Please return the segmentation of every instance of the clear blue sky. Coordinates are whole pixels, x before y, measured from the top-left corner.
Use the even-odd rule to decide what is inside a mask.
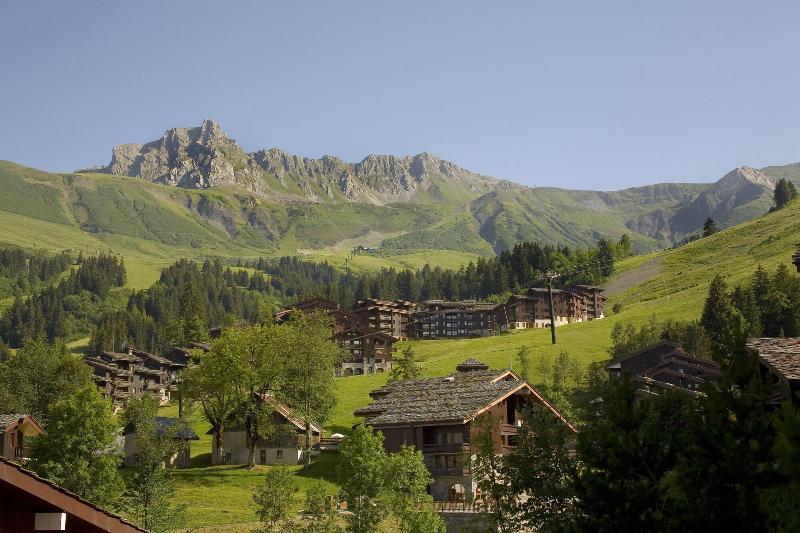
[[[294,1],[28,1],[6,2],[0,9],[0,157],[51,171],[65,171],[108,162],[113,144],[154,140],[170,127],[195,125],[212,116],[248,151],[275,146],[309,157],[331,154],[353,162],[370,153],[410,154],[428,151],[477,171],[531,185],[610,189],[661,181],[712,181],[738,165],[762,166],[800,161],[800,2],[743,1],[456,1]]]

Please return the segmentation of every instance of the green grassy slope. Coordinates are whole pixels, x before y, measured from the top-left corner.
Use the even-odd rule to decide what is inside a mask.
[[[469,357],[475,357],[494,367],[508,367],[514,365],[513,356],[524,344],[531,348],[535,360],[539,357],[551,358],[563,349],[584,363],[606,359],[611,329],[616,321],[642,321],[654,314],[660,318],[699,319],[710,279],[718,273],[726,277],[730,285],[746,281],[759,263],[772,272],[781,263],[789,263],[800,239],[800,199],[780,211],[768,214],[676,249],[633,257],[617,265],[617,273],[609,280],[607,310],[617,303],[624,305],[621,312],[602,320],[559,327],[557,331],[559,343],[551,346],[549,330],[528,330],[500,336],[466,340],[416,341],[411,343],[428,376],[444,375],[453,371],[457,363]],[[369,391],[384,384],[386,375],[343,377],[338,382],[338,405],[331,424],[336,431],[347,430],[356,420],[352,414],[355,409],[370,402]],[[534,376],[534,384],[540,377]]]

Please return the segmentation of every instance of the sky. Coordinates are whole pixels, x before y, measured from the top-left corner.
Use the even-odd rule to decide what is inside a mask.
[[[153,141],[170,127],[198,125],[211,116],[248,152],[274,146],[308,158],[331,154],[355,163],[370,153],[405,155],[427,151],[477,172],[530,185],[609,190],[664,181],[713,181],[739,165],[761,166],[800,162],[800,1],[539,1],[264,1],[25,1],[6,1],[0,8],[0,158],[51,171],[67,171],[108,163],[114,144]]]

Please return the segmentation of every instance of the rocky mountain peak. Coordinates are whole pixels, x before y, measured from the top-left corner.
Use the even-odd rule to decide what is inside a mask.
[[[126,144],[113,148],[111,164],[104,170],[112,174],[138,177],[158,183],[187,188],[208,188],[220,185],[238,185],[260,196],[281,201],[304,201],[313,202],[342,200],[355,202],[382,203],[413,200],[419,192],[434,189],[435,194],[441,196],[436,183],[449,182],[477,195],[500,188],[512,188],[514,184],[472,173],[456,165],[425,152],[413,156],[369,155],[358,163],[350,164],[335,156],[326,155],[318,159],[305,158],[274,148],[247,153],[210,117],[198,127],[169,129],[159,139],[146,144]],[[273,175],[279,184],[269,180]]]
[[[741,166],[731,171],[721,178],[715,185],[721,189],[732,187],[738,187],[744,184],[748,183],[762,187],[766,189],[773,190],[775,186],[775,181],[761,171],[748,166]]]

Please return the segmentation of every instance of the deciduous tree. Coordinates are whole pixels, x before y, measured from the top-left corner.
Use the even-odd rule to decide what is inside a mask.
[[[118,498],[123,489],[123,483],[117,470],[120,458],[116,449],[118,425],[112,420],[110,403],[102,398],[95,385],[91,384],[48,406],[46,433],[33,439],[30,467],[39,475],[74,493],[102,507],[115,508],[118,504]]]
[[[256,506],[256,513],[267,531],[286,531],[285,522],[290,518],[294,499],[294,494],[297,490],[290,472],[286,466],[275,466],[269,468],[265,474],[263,483],[253,491],[252,498]]]

